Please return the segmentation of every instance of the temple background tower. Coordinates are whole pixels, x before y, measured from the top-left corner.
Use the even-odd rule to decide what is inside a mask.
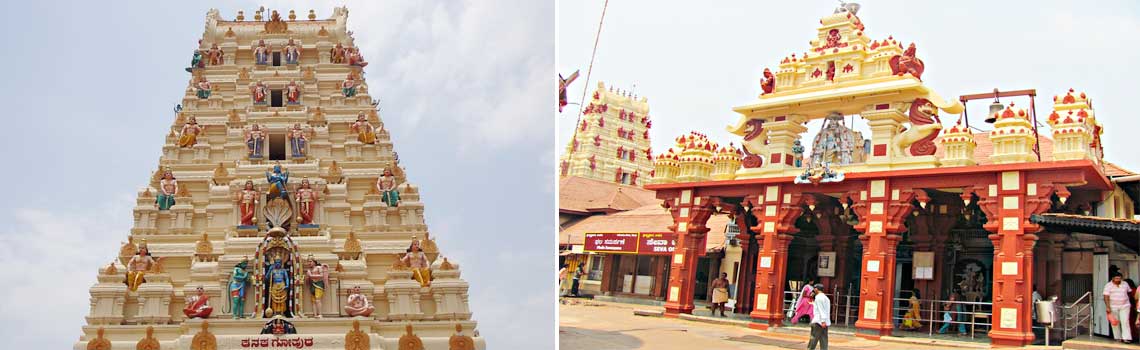
[[[460,278],[459,265],[442,257],[425,224],[418,187],[408,181],[361,73],[364,64],[334,63],[333,47],[355,48],[354,39],[346,29],[348,8],[336,8],[331,18],[317,19],[315,14],[255,13],[224,20],[216,9],[208,12],[200,47],[205,64],[191,69],[192,76],[166,139],[155,175],[138,193],[132,230],[113,262],[98,268],[98,283],[90,288],[91,308],[76,349],[133,347],[146,338],[172,349],[240,349],[245,342],[272,339],[258,334],[267,320],[258,311],[258,276],[251,278],[242,319],[231,319],[235,311],[229,309],[228,282],[235,265],[249,258],[252,275],[271,223],[264,219],[272,210],[258,206],[255,225],[240,225],[240,209],[233,198],[248,180],[261,192],[260,203],[268,203],[266,170],[277,163],[290,173],[287,191],[292,197],[305,177],[320,196],[312,224],[297,222],[296,207],[276,225],[285,228],[294,246],[284,247],[297,257],[311,257],[332,268],[319,318],[315,318],[309,290],[295,274],[296,315],[289,319],[298,329],[297,336],[324,348],[346,346],[346,335],[361,335],[352,340],[363,348],[397,349],[402,338],[419,340],[428,349],[445,349],[457,339],[485,348],[468,307],[468,283]],[[413,240],[421,240],[435,276],[430,287],[421,287],[399,260]],[[143,245],[159,260],[136,291],[130,291],[125,283],[128,262]],[[182,313],[185,298],[202,287],[214,310],[208,319],[188,318]],[[357,285],[376,309],[369,317],[348,317],[343,309],[349,291]],[[393,171],[401,201],[396,207],[386,204],[374,185],[385,168]],[[162,174],[168,169],[179,182],[174,205],[163,211],[156,206]],[[246,140],[254,124],[265,134],[260,156],[250,155]],[[361,138],[354,124],[361,113],[375,131],[375,142]],[[201,130],[192,144],[180,145],[185,126],[193,118]],[[308,140],[302,149],[293,148],[288,134],[297,124]],[[291,39],[300,50],[299,62],[289,63],[283,49]],[[253,52],[263,39],[269,48],[267,63],[257,64]],[[261,83],[268,89],[264,103],[255,102],[251,89]],[[288,100],[291,81],[301,88],[296,104]],[[355,95],[344,92],[344,80],[355,79]],[[215,44],[224,54],[212,63],[208,53]],[[209,94],[201,94],[203,80],[209,82]],[[199,347],[203,339],[213,347]]]
[[[560,173],[562,177],[571,176],[579,176],[630,185],[640,186],[650,177],[654,169],[649,133],[652,124],[649,115],[649,109],[646,97],[638,97],[626,91],[616,90],[611,85],[608,89],[603,82],[599,82],[598,87],[588,105],[584,107],[580,124],[560,161]]]

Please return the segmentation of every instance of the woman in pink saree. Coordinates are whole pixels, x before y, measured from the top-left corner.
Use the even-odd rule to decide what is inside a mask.
[[[795,305],[793,317],[789,318],[791,323],[798,323],[798,321],[801,317],[806,316],[810,318],[813,312],[813,305],[811,302],[812,298],[813,286],[815,282],[813,279],[809,279],[804,285],[799,296],[798,297]]]

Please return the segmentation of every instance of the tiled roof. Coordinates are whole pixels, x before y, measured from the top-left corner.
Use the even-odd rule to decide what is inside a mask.
[[[570,176],[560,179],[559,196],[559,210],[563,212],[581,213],[622,211],[638,208],[649,204],[660,203],[655,197],[655,192],[634,186],[624,185],[611,182],[575,176]]]
[[[1123,168],[1113,163],[1107,161],[1103,161],[1104,167],[1105,175],[1109,177],[1116,177],[1125,176],[1136,175],[1136,173]]]
[[[661,205],[659,200],[652,204],[643,206],[632,210],[609,214],[600,214],[585,218],[563,229],[559,234],[559,245],[583,245],[585,233],[622,232],[660,232],[667,231],[666,227],[673,224],[672,216]],[[728,215],[714,215],[706,222],[710,230],[707,235],[706,249],[723,248],[725,239],[724,233],[729,221]]]

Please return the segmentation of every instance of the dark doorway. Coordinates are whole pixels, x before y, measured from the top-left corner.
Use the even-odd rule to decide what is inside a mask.
[[[694,300],[708,300],[708,286],[710,278],[710,259],[706,257],[702,257],[698,259],[695,276],[695,281]]]
[[[286,154],[286,148],[285,135],[281,133],[274,133],[269,135],[269,154],[270,160],[285,160]]]
[[[281,66],[282,60],[281,53],[279,52],[276,52],[272,53],[272,65],[275,66]]]
[[[283,96],[283,90],[277,89],[275,90],[271,90],[270,99],[271,107],[284,107]]]

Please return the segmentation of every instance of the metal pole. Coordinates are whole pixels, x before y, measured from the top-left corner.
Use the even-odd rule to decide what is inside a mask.
[[[600,34],[602,30],[606,11],[608,7],[608,0],[606,0],[604,4],[596,35],[590,62],[587,73],[586,79],[583,84],[584,85],[581,99],[579,105],[579,111],[576,122],[574,126],[574,131],[571,141],[576,140],[576,136],[581,124],[582,120],[584,101],[588,92],[590,79],[598,45],[600,38]],[[567,155],[568,160],[570,157],[574,151],[573,146]]]
[[[1037,156],[1038,161],[1041,162],[1040,145],[1040,141],[1038,130],[1038,122],[1036,117],[1035,108],[1035,94],[1030,94],[1030,111],[1033,121],[1033,128],[1034,132],[1035,142],[1034,150]]]

